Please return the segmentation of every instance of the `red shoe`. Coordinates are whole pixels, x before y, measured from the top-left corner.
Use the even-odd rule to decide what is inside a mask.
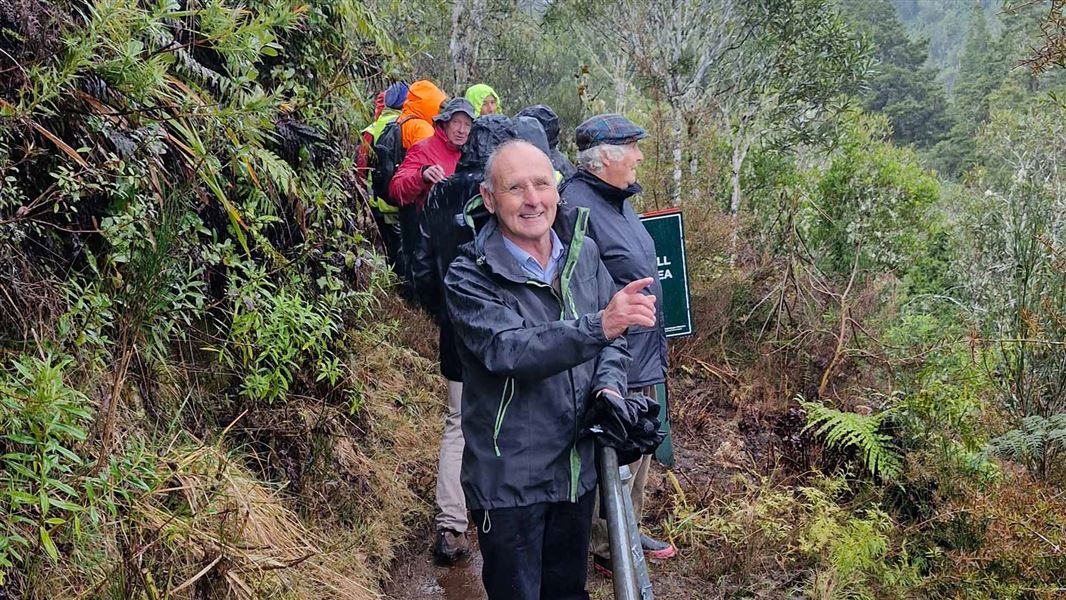
[[[651,558],[661,560],[673,557],[676,553],[676,549],[669,543],[655,539],[641,532],[641,546],[647,556]]]

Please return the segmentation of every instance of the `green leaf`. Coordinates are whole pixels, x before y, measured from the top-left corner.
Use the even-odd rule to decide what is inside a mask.
[[[40,539],[43,547],[54,562],[58,562],[59,553],[50,536],[46,529],[43,527],[39,527]]]

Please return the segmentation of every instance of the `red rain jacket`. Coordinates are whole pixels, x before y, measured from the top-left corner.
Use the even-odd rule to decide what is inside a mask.
[[[435,126],[433,135],[416,143],[409,151],[389,184],[389,196],[401,206],[413,204],[421,210],[432,186],[422,178],[422,172],[425,167],[435,164],[442,166],[446,177],[454,173],[462,149],[451,144],[441,126]]]

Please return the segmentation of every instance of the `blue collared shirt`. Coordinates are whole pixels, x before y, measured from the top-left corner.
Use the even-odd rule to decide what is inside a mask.
[[[565,252],[565,248],[554,230],[549,229],[552,247],[547,267],[543,269],[536,259],[505,236],[503,236],[504,245],[523,269],[529,276],[549,285],[552,285],[559,264]]]

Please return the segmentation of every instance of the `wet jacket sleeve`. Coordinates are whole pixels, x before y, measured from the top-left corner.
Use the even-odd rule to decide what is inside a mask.
[[[426,153],[424,144],[412,147],[397,170],[389,184],[389,194],[391,199],[401,206],[417,204],[420,199],[425,197],[431,185],[422,178],[422,167],[433,163],[430,156]]]
[[[563,320],[528,326],[522,315],[505,301],[496,285],[485,278],[469,260],[457,260],[452,265],[446,278],[446,295],[448,308],[457,336],[463,345],[493,374],[521,379],[543,379],[597,358],[604,348],[617,344],[624,351],[624,340],[620,338],[611,343],[604,335],[602,325],[602,310],[576,319]]]
[[[440,193],[441,187],[437,186],[432,191],[424,209],[419,216],[419,233],[414,247],[410,253],[411,268],[415,297],[424,310],[428,312],[439,325],[444,316],[442,292],[440,288],[440,279],[436,271],[436,253],[429,234],[433,229],[432,219],[436,213],[434,195]]]
[[[615,339],[600,352],[593,384],[593,391],[609,388],[624,396],[627,392],[627,374],[630,366],[631,358],[624,335]],[[600,306],[606,307],[615,293],[615,284],[610,274],[602,261],[598,261],[597,277]]]

